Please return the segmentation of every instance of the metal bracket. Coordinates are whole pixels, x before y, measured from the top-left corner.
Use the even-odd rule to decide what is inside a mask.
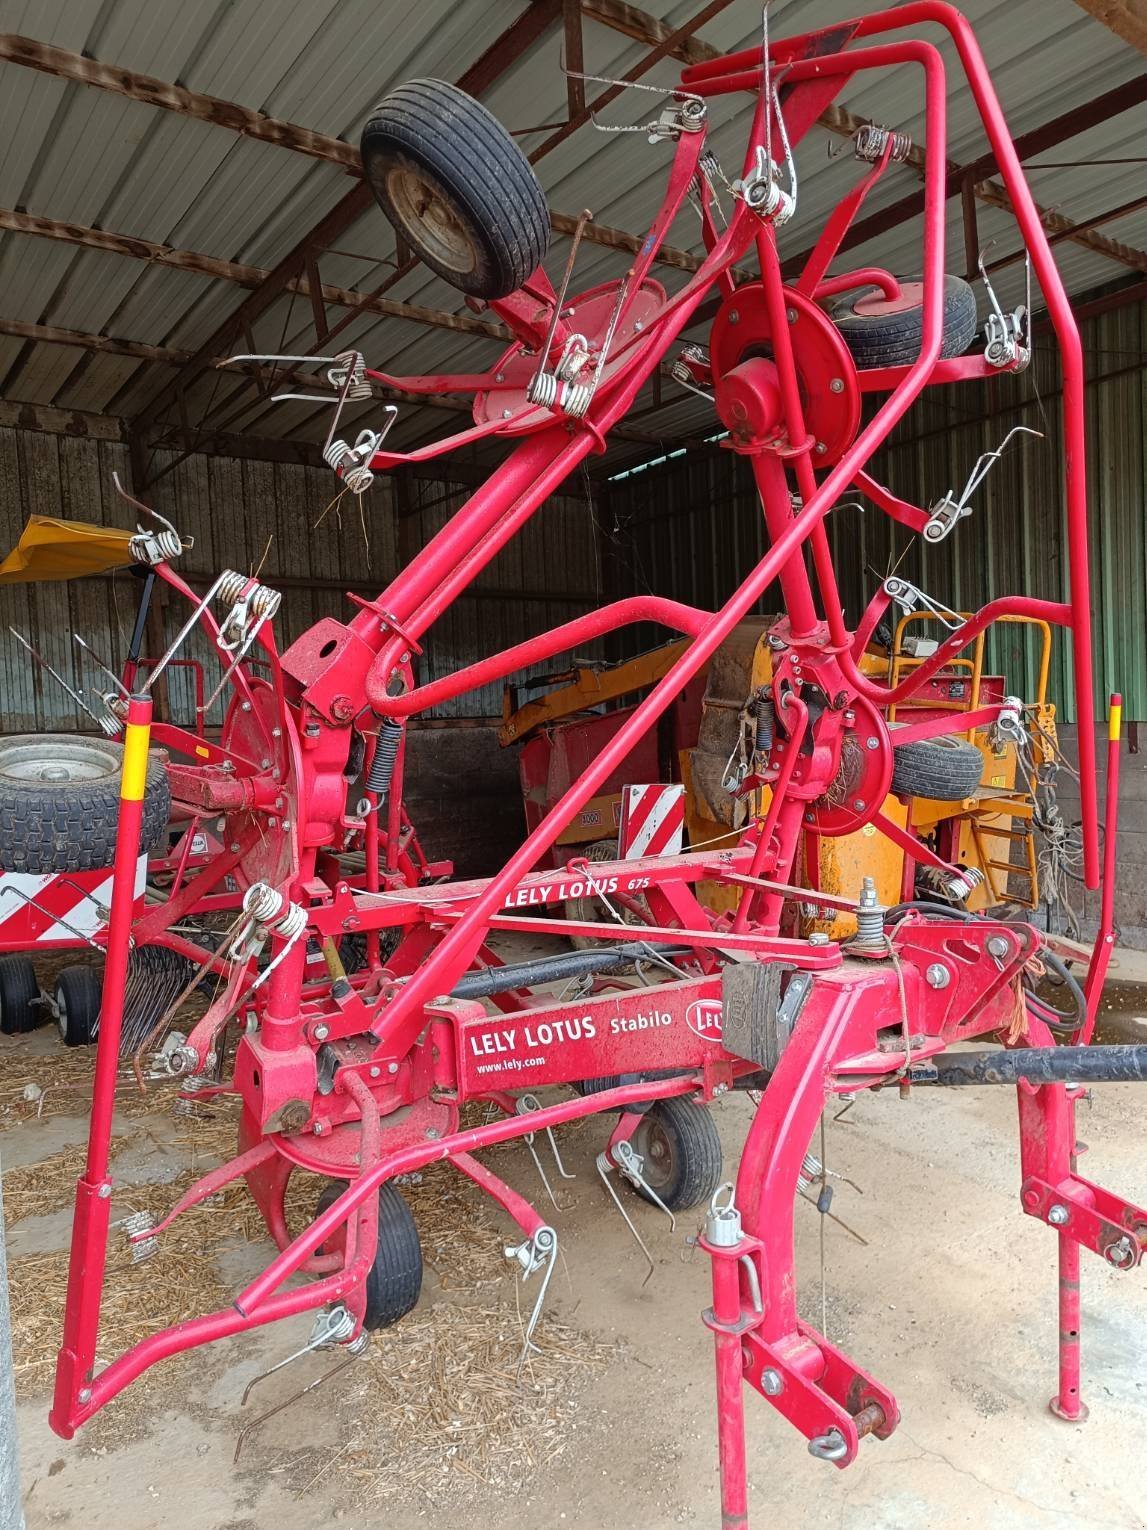
[[[964,624],[963,618],[946,606],[935,600],[919,587],[898,576],[890,576],[883,581],[882,587],[886,595],[908,613],[922,607],[935,619],[950,631],[958,631]]]
[[[1026,259],[1027,279],[1027,302],[1009,313],[1004,313],[989,279],[984,260],[985,253],[996,242],[992,240],[978,256],[978,267],[993,311],[985,320],[985,336],[988,342],[984,352],[985,359],[991,366],[1001,369],[1010,368],[1018,372],[1027,368],[1031,358],[1031,272],[1030,257]]]

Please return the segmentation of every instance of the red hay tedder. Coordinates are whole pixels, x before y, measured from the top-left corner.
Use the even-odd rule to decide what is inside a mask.
[[[767,1398],[828,1462],[848,1466],[865,1436],[889,1437],[900,1416],[891,1392],[797,1315],[793,1210],[814,1131],[834,1096],[863,1089],[1004,1082],[1018,1086],[1024,1211],[1055,1229],[1060,1256],[1060,1379],[1053,1409],[1079,1420],[1079,1249],[1126,1271],[1147,1245],[1147,1213],[1076,1174],[1074,1100],[1087,1082],[1147,1076],[1144,1048],[1088,1046],[1111,947],[1119,704],[1114,701],[1103,868],[1096,801],[1081,347],[1069,305],[972,29],[949,5],[922,0],[687,68],[647,131],[673,151],[663,204],[623,278],[575,293],[576,232],[557,292],[541,268],[550,226],[543,194],[513,138],[477,103],[449,84],[413,80],[385,98],[362,133],[363,169],[400,236],[432,268],[508,325],[514,342],[480,374],[398,378],[369,370],[356,352],[328,359],[338,412],[379,384],[415,394],[472,393],[474,426],[410,453],[386,451],[383,428],[328,442],[325,457],[355,494],[379,471],[493,438],[513,449],[431,542],[348,622],[324,618],[280,654],[271,633],[277,592],[228,571],[198,600],[156,551],[157,572],[193,604],[187,627],[120,711],[125,725],[119,826],[87,1167],[78,1187],[68,1296],[51,1423],[66,1438],[160,1359],[313,1308],[318,1343],[355,1345],[414,1306],[422,1272],[416,1232],[394,1179],[443,1158],[482,1187],[522,1230],[513,1258],[543,1296],[558,1240],[545,1218],[474,1156],[484,1147],[594,1113],[609,1116],[598,1170],[670,1210],[709,1201],[703,1248],[711,1256],[724,1523],[746,1523],[744,1389]],[[963,504],[914,507],[868,477],[867,464],[924,389],[1023,369],[1030,357],[1029,311],[993,312],[980,348],[971,289],[945,272],[947,70],[939,48],[917,35],[939,27],[953,42],[1030,254],[1062,356],[1069,599],[993,598],[890,686],[861,671],[865,646],[893,600],[919,604],[922,592],[890,578],[877,590],[854,632],[846,626],[824,522],[845,495],[859,494],[930,542],[953,530]],[[952,717],[902,710],[994,621],[1022,616],[1070,631],[1079,740],[1085,882],[1103,888],[1101,927],[1082,986],[1041,931],[942,902],[814,897],[856,917],[852,939],[799,938],[801,845],[875,825],[959,895],[962,872],[881,812],[899,760],[935,761]],[[674,373],[712,397],[730,449],[747,457],[757,483],[770,548],[716,612],[652,596],[623,599],[426,685],[412,669],[426,631],[621,419],[676,346]],[[225,1090],[243,1103],[236,1157],[198,1180],[160,1224],[131,1232],[145,1252],[181,1212],[242,1177],[279,1252],[229,1306],[156,1333],[99,1369],[96,1350],[109,1221],[109,1148],[129,944],[165,944],[222,980],[208,1011],[163,1057],[191,1098]],[[419,885],[378,852],[379,832],[399,846],[403,727],[412,715],[636,622],[656,622],[689,639],[683,652],[494,877]],[[786,613],[772,627],[771,729],[751,762],[763,804],[731,848],[532,869],[775,581]],[[875,269],[828,274],[866,194],[911,146],[902,134],[868,123],[856,137],[857,175],[796,278],[785,281],[777,243],[796,203],[796,148],[849,82],[907,66],[917,72],[926,106],[922,275],[911,283]],[[224,826],[221,851],[164,903],[133,914],[132,894],[152,741],[164,747],[173,802]],[[151,722],[150,685],[196,621],[212,635],[234,694],[218,744]],[[760,1091],[734,1186],[723,1186],[710,1102],[733,1088]],[[672,296],[649,273],[662,240],[692,195],[706,254]],[[727,178],[707,143],[709,101],[740,92],[756,102],[742,164]],[[178,930],[187,910],[231,875],[243,905],[223,943],[206,949]],[[508,931],[596,938],[598,947],[506,965],[488,942]],[[284,1192],[297,1169],[331,1182],[305,1232],[288,1230]],[[1024,730],[1023,703],[1003,697],[959,725]],[[540,917],[545,909],[590,894],[614,917],[590,922]],[[677,343],[707,301],[715,309],[708,349]],[[733,911],[716,915],[695,892],[702,880],[736,894]],[[1033,985],[1044,968],[1056,972],[1069,1008],[1053,1009]],[[572,1096],[532,1109],[514,1091],[572,1085]],[[459,1112],[475,1100],[498,1108],[501,1119],[462,1129]],[[338,857],[365,838],[366,876],[349,880]],[[338,953],[347,934],[364,936],[365,960],[355,971]],[[552,985],[588,973],[590,990],[568,1001]],[[920,779],[923,795],[944,796],[945,781]],[[641,987],[615,976],[639,959]]]

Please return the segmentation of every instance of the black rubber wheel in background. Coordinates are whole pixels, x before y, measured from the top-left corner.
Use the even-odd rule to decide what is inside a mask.
[[[659,1198],[671,1211],[684,1210],[708,1201],[722,1181],[722,1149],[715,1122],[708,1107],[684,1097],[674,1097],[659,1101],[645,1114],[632,1139],[633,1146],[644,1160],[643,1175]]]
[[[930,798],[945,801],[962,801],[972,797],[979,787],[983,772],[984,756],[974,744],[948,734],[897,746],[893,728],[893,771],[891,789],[897,796]]]
[[[36,1002],[40,996],[40,988],[32,962],[26,955],[11,954],[0,957],[0,1033],[8,1035],[22,1034],[39,1027],[47,1013]]]
[[[113,866],[118,825],[122,746],[104,738],[47,734],[11,736],[0,740],[0,870],[33,873],[70,872],[103,869]],[[145,790],[141,850],[152,850],[163,838],[170,815],[170,789],[164,764],[154,756],[149,760]]]
[[[57,1026],[64,1045],[70,1047],[87,1046],[96,1038],[102,997],[102,974],[93,968],[85,965],[74,965],[62,969],[57,976],[54,995],[57,1011]]]
[[[380,206],[394,228],[428,266],[461,292],[486,300],[504,297],[520,287],[546,254],[551,229],[546,199],[530,164],[506,128],[475,99],[447,81],[418,78],[397,87],[376,107],[361,134],[363,171]]]
[[[857,304],[869,305],[880,289],[868,287],[846,293],[828,301],[826,311],[845,341],[858,367],[863,369],[911,364],[920,354],[923,323],[923,300],[906,307],[892,307],[891,311],[857,312]],[[941,357],[954,357],[965,353],[978,328],[976,297],[970,285],[959,277],[949,275],[944,278],[944,294]],[[912,277],[901,282],[910,294],[921,279]]]
[[[413,1309],[419,1298],[423,1274],[423,1263],[419,1235],[411,1212],[400,1191],[387,1181],[380,1187],[378,1237],[375,1259],[367,1278],[364,1329],[372,1331],[392,1326]],[[316,1217],[331,1206],[347,1187],[342,1181],[331,1181],[322,1192],[316,1207]]]

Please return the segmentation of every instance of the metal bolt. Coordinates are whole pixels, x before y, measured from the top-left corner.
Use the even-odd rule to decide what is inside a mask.
[[[830,938],[828,934],[824,932],[814,932],[808,936],[808,945],[815,947],[827,947],[830,943]]]
[[[1062,1226],[1066,1224],[1069,1218],[1069,1213],[1067,1207],[1057,1202],[1049,1208],[1047,1214],[1047,1221],[1053,1226]]]
[[[876,737],[868,737],[865,741],[865,747],[872,752],[879,748],[879,739]]]
[[[787,318],[790,325],[795,324],[798,320],[799,315],[795,308],[789,308],[787,311]]]
[[[926,970],[926,980],[931,987],[939,990],[947,987],[951,980],[951,975],[947,967],[940,962],[929,964]]]
[[[112,1189],[111,1185],[107,1183],[102,1183],[99,1188],[98,1193],[99,1198],[106,1199],[110,1197],[112,1193]]]
[[[318,1041],[325,1041],[328,1037],[330,1033],[329,1025],[321,1023],[315,1027],[313,1034]]]
[[[777,635],[769,635],[768,642],[771,649],[778,650],[783,650],[786,646],[784,640]]]
[[[78,1394],[78,1399],[83,1405],[90,1401],[92,1393],[90,1388],[81,1388]]]
[[[838,394],[844,390],[844,383],[842,378],[833,378],[830,382],[830,392]]]
[[[731,325],[736,325],[739,321],[739,314],[737,310],[732,310],[728,316],[728,323]]]
[[[991,936],[987,941],[986,946],[988,954],[994,958],[1001,959],[1009,954],[1011,947],[1007,938],[1001,935]]]
[[[437,1128],[431,1127],[426,1130],[425,1135],[427,1139],[433,1140],[437,1140],[441,1134]]]
[[[260,760],[260,769],[269,769],[272,761],[268,758],[264,758]]]
[[[398,1073],[399,1066],[397,1062],[391,1061],[388,1065],[388,1073],[392,1075]]]
[[[777,1396],[784,1390],[784,1379],[776,1369],[770,1367],[763,1371],[761,1377],[761,1390],[764,1395],[772,1397]]]
[[[633,328],[635,333],[641,332],[643,328],[643,322],[639,319],[634,321]]]
[[[512,412],[510,408],[504,408],[502,412],[502,418],[507,419],[511,417]]]
[[[278,738],[282,736],[282,729],[277,726],[272,729],[272,737]]]
[[[853,802],[853,808],[857,811],[861,811],[865,809],[866,805],[866,800],[857,798]]]
[[[450,995],[441,995],[432,1000],[432,1005],[436,1007],[440,1006],[444,1006],[450,1003]]]
[[[248,701],[243,701],[241,704],[241,711],[249,713],[252,709],[252,704]]]
[[[369,1076],[372,1078],[376,1078],[380,1076],[382,1070],[377,1066],[372,1066],[369,1070]]]
[[[504,373],[500,371],[495,374],[495,381],[499,383],[504,382]]]
[[[825,443],[821,441],[817,441],[815,447],[816,454],[823,455],[827,452],[827,447]]]
[[[229,846],[229,852],[234,854],[239,852],[240,848],[239,842],[232,842]]]
[[[284,818],[282,820],[281,826],[284,831],[291,829],[291,820]]]

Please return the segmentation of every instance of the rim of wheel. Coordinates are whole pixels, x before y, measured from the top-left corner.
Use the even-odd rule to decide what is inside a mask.
[[[58,986],[55,992],[55,1000],[57,1013],[56,1018],[57,1029],[62,1040],[67,1040],[67,1005],[62,987]]]
[[[637,1134],[638,1139],[637,1147],[644,1160],[644,1176],[648,1184],[655,1192],[659,1192],[671,1181],[674,1170],[674,1157],[672,1141],[661,1120],[653,1110],[644,1116]]]
[[[51,784],[68,784],[109,778],[115,767],[105,749],[79,738],[55,741],[46,739],[0,746],[0,776],[12,781]]]
[[[464,224],[436,186],[413,169],[405,166],[396,166],[387,173],[386,189],[393,208],[413,242],[441,266],[459,275],[469,274],[477,268],[478,256],[474,242]]]

